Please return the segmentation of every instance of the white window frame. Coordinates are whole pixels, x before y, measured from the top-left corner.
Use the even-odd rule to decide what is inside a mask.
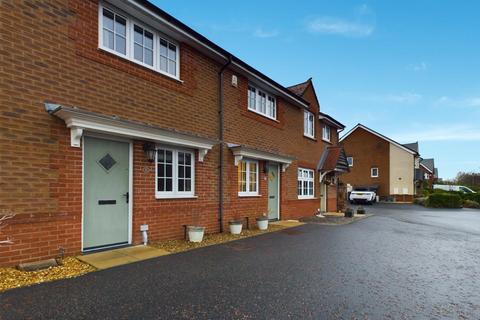
[[[304,113],[304,136],[311,138],[314,138],[315,136],[315,117],[313,113],[305,110]]]
[[[331,142],[331,127],[325,124],[324,123],[322,130],[322,138],[324,141]]]
[[[353,167],[354,161],[353,157],[349,156],[348,158],[347,156],[347,162],[349,167]]]
[[[158,191],[158,152],[155,153],[155,196],[157,199],[176,198],[195,198],[195,153],[191,150],[161,146],[157,146],[156,150],[166,150],[172,152],[172,191]],[[191,191],[178,191],[178,152],[190,154],[191,158]]]
[[[101,3],[99,4],[98,21],[99,42],[98,43],[99,49],[103,50],[120,57],[128,60],[136,64],[147,68],[176,80],[180,81],[180,47],[178,42],[171,39],[159,31],[146,25],[134,18],[126,14],[112,6]],[[109,10],[115,14],[120,16],[126,20],[126,55],[104,46],[103,43],[103,9]],[[137,60],[134,57],[134,24],[146,30],[154,35],[153,52],[153,67],[147,64]],[[176,48],[176,68],[175,75],[171,74],[160,69],[160,44],[161,38],[169,44],[173,44]]]
[[[378,178],[379,176],[379,171],[378,167],[372,167],[371,170],[371,177],[374,178]],[[376,175],[374,175],[374,170],[376,170]]]
[[[254,196],[258,196],[259,194],[259,162],[256,160],[247,159],[243,159],[239,161],[238,166],[240,166],[242,161],[246,163],[246,191],[239,191],[238,189],[238,196],[243,197]],[[253,190],[255,191],[250,190],[250,163],[255,163],[256,165],[256,190]],[[237,189],[238,187],[238,180],[239,178],[238,174],[238,170],[237,173]]]
[[[315,171],[311,169],[303,168],[299,167],[297,171],[297,193],[298,199],[314,199],[315,193]],[[306,194],[305,195],[304,182],[307,182],[307,190],[309,182],[312,182],[312,195]],[[298,194],[298,182],[301,182],[302,187],[301,188],[301,194]],[[312,173],[312,178],[308,177],[310,172]],[[304,175],[306,172],[306,178]]]
[[[260,89],[252,84],[248,84],[248,89],[247,95],[248,101],[248,110],[256,113],[273,120],[277,120],[277,105],[275,96],[272,95],[265,91]],[[252,106],[250,102],[250,88],[255,89],[255,104]],[[269,101],[273,101],[273,105],[271,108],[273,116],[269,114],[268,109]],[[262,112],[262,98],[264,94],[265,100],[264,112]]]

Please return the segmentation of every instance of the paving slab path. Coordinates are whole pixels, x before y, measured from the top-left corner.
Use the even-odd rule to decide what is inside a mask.
[[[0,294],[0,319],[276,319],[478,319],[480,312],[480,210],[430,210],[411,205],[379,204],[365,208],[375,216],[343,226],[330,226],[310,224],[260,236],[129,264],[95,272],[76,278],[11,290]]]

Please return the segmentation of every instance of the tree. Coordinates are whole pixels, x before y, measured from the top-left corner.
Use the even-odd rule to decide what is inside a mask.
[[[15,213],[11,212],[0,212],[0,230],[4,228],[6,225],[6,221],[13,218],[15,215]],[[0,240],[0,245],[4,245],[11,244],[14,242],[8,237],[7,236],[6,240]]]
[[[455,182],[460,185],[476,186],[480,186],[480,173],[476,172],[459,172],[456,177]]]

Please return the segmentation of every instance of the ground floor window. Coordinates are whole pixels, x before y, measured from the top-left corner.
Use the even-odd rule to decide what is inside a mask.
[[[171,148],[158,148],[156,155],[156,194],[157,198],[186,197],[194,195],[194,154],[192,151],[169,149]]]
[[[238,196],[247,196],[258,195],[258,162],[254,160],[243,160],[238,162]]]
[[[314,170],[309,169],[299,168],[298,171],[298,197],[299,199],[303,199],[314,198]]]
[[[371,167],[371,177],[379,177],[379,171],[377,167],[373,167],[372,169]]]

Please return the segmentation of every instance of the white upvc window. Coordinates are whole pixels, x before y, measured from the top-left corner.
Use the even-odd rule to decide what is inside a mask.
[[[314,138],[314,114],[308,111],[304,111],[304,135],[311,138]]]
[[[376,178],[379,177],[379,169],[376,167],[372,167],[371,170],[371,176],[372,178]]]
[[[241,160],[238,164],[238,196],[258,196],[258,184],[259,168],[258,161],[252,160]]]
[[[194,197],[194,175],[195,171],[194,166],[195,159],[193,151],[171,149],[162,147],[157,150],[156,157],[156,198],[171,198]]]
[[[297,191],[299,200],[300,199],[310,199],[314,198],[314,170],[309,169],[299,168],[298,171],[298,186]]]
[[[349,167],[353,167],[353,157],[347,157],[347,160]]]
[[[276,120],[277,116],[276,103],[276,99],[271,95],[249,84],[248,89],[248,109],[252,111],[262,115],[268,118]]]
[[[322,139],[329,142],[331,141],[331,130],[330,126],[326,125],[324,125],[322,131]]]
[[[144,25],[133,18],[128,16],[113,8],[99,5],[99,47],[104,50],[127,59],[133,62],[179,80],[179,58],[180,56],[178,44],[168,39],[160,32]]]

